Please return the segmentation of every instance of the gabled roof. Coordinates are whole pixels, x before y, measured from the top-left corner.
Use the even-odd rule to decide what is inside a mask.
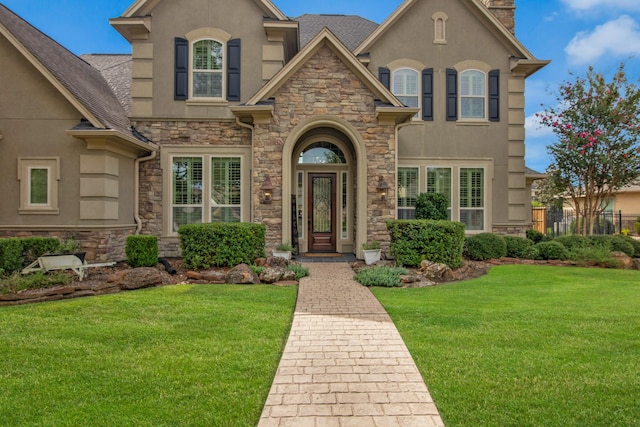
[[[377,29],[378,24],[356,15],[339,15],[317,14],[305,14],[293,19],[299,22],[300,48],[304,48],[323,28],[327,28],[348,48],[352,51],[358,47],[371,33]]]
[[[106,81],[96,69],[35,28],[0,3],[0,32],[52,85],[80,112],[93,128],[115,130],[130,139],[134,138],[127,113],[114,94]]]
[[[93,67],[98,70],[109,85],[119,101],[129,116],[131,105],[131,92],[132,70],[132,56],[129,54],[84,54],[79,57],[87,62]]]
[[[464,4],[484,17],[491,28],[507,45],[514,50],[512,65],[512,69],[520,68],[527,76],[532,74],[550,62],[538,60],[522,44],[489,10],[485,5],[482,0],[457,0]],[[421,0],[405,0],[374,32],[355,49],[354,54],[359,55],[368,53],[372,46],[410,10],[415,5]]]
[[[137,0],[122,14],[122,18],[128,18],[148,15],[150,12],[161,0]],[[263,10],[269,17],[281,20],[289,20],[270,0],[254,0]]]
[[[278,89],[322,47],[326,45],[356,74],[375,95],[378,99],[384,103],[390,104],[396,107],[403,107],[403,105],[340,41],[329,29],[325,28],[310,42],[282,69],[251,98],[246,104],[249,105],[255,105],[262,101],[266,101],[275,94]]]

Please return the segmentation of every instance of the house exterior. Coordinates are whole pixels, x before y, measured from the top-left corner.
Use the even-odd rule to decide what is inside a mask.
[[[27,215],[19,210],[20,158],[39,157],[28,153],[24,128],[9,116],[6,97],[11,88],[0,87],[0,122],[3,181],[2,194],[12,194],[0,210],[0,233],[7,235],[36,224],[43,233],[54,218],[70,233],[91,226],[97,236],[118,228],[122,235],[135,232],[159,235],[162,255],[179,255],[178,226],[195,222],[234,221],[265,223],[269,250],[284,241],[294,241],[302,252],[350,252],[361,256],[361,244],[375,239],[388,247],[387,220],[412,217],[416,196],[421,192],[441,192],[450,199],[450,219],[466,223],[468,233],[489,232],[521,234],[532,225],[524,159],[524,80],[549,62],[538,60],[514,37],[514,0],[406,0],[381,26],[355,16],[304,15],[296,19],[287,18],[270,0],[235,0],[231,9],[224,0],[138,0],[110,24],[132,44],[131,60],[118,65],[131,73],[123,90],[122,75],[104,75],[113,89],[107,100],[119,99],[128,125],[115,130],[108,122],[88,119],[82,102],[70,103],[56,81],[43,74],[54,65],[29,63],[32,47],[0,40],[3,56],[9,55],[17,70],[29,68],[34,80],[24,82],[25,93],[36,84],[45,85],[57,103],[52,105],[60,117],[54,128],[61,136],[57,148],[42,142],[42,129],[32,125],[34,146],[44,145],[60,163],[74,163],[57,169],[72,188],[63,202],[76,216],[64,225],[59,213]],[[82,209],[89,201],[102,203],[106,218],[84,218]],[[82,168],[84,156],[103,155],[103,169]],[[42,107],[27,104],[24,121],[35,124]],[[114,58],[86,57],[85,61],[113,74],[113,68],[99,65]],[[0,29],[8,41],[14,32],[5,23],[10,12],[3,10]],[[82,181],[97,178],[95,193],[83,192]],[[113,139],[95,146],[93,134],[107,134]],[[118,257],[121,253],[96,250],[96,257]],[[76,152],[54,154],[72,148]]]

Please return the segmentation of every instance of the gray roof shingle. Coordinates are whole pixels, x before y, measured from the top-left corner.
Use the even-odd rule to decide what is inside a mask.
[[[87,62],[101,73],[103,77],[107,82],[127,113],[129,115],[131,107],[132,56],[128,54],[84,54],[79,57]]]
[[[353,51],[374,31],[378,28],[378,24],[356,15],[338,15],[316,14],[305,14],[293,19],[299,22],[300,42],[300,48],[302,48],[307,44],[326,26],[349,50]]]
[[[114,129],[132,137],[131,125],[126,111],[99,71],[69,51],[5,7],[0,3],[0,24],[6,28],[20,44],[36,58],[51,74],[58,81],[98,120],[104,129]]]

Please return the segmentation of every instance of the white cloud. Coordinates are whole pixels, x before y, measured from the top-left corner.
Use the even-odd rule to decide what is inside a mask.
[[[531,138],[538,138],[549,137],[553,135],[552,128],[542,125],[539,117],[534,114],[527,117],[525,121],[525,126],[527,141]],[[537,114],[543,114],[541,112]]]
[[[590,33],[586,32],[581,32],[577,34],[565,49],[569,62],[578,65],[590,64],[599,58],[605,55],[611,55],[617,57],[626,57],[640,54],[640,27],[634,19],[627,15],[623,15],[617,19],[596,27],[594,31]],[[594,2],[599,0],[583,0]]]
[[[615,8],[619,10],[640,10],[640,2],[637,0],[561,0],[572,9],[583,11],[599,7]]]

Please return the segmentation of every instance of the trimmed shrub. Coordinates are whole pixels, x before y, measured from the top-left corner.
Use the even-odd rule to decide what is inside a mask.
[[[566,260],[569,254],[567,250],[561,243],[554,241],[550,241],[548,242],[541,242],[535,245],[535,247],[538,251],[539,255],[539,259],[548,260]]]
[[[592,247],[600,247],[605,248],[611,250],[612,246],[612,236],[608,235],[589,235],[591,236],[587,236],[587,238],[591,244]]]
[[[159,253],[158,246],[158,240],[157,236],[149,235],[131,235],[127,237],[125,251],[127,264],[135,268],[140,267],[152,267],[157,265]]]
[[[445,195],[438,193],[420,193],[416,200],[415,211],[415,219],[430,220],[448,220],[448,200]]]
[[[636,258],[640,258],[640,240],[637,240],[630,237],[627,237],[627,238],[629,242],[634,248],[634,255],[632,255]]]
[[[577,235],[566,235],[560,236],[553,240],[560,243],[568,250],[573,250],[579,248],[589,248],[594,246],[593,242],[589,238],[585,236]]]
[[[523,255],[528,248],[533,246],[533,242],[530,240],[522,237],[514,236],[502,236],[506,244],[506,256],[516,258],[523,258]]]
[[[191,224],[181,226],[178,231],[183,260],[187,267],[197,269],[205,269],[213,267],[233,267],[242,263],[251,265],[255,259],[265,256],[265,242],[266,228],[264,224],[244,223],[210,223],[206,224]]]
[[[580,265],[585,265],[596,264],[615,268],[618,263],[611,256],[611,252],[608,248],[601,246],[593,246],[591,247],[576,247],[570,250],[568,254],[568,259],[576,262]]]
[[[535,244],[548,240],[547,236],[546,236],[542,233],[538,231],[533,229],[530,229],[526,231],[526,238],[530,240]]]
[[[419,267],[423,260],[428,260],[437,263],[443,263],[452,268],[456,268],[462,266],[462,254],[464,242],[464,225],[460,222],[424,220],[394,220],[386,222],[391,238],[390,252],[395,258],[397,263],[401,266]]]
[[[634,224],[634,230],[636,234],[640,235],[640,218],[639,216]]]
[[[624,253],[630,257],[634,257],[635,249],[633,245],[629,240],[634,240],[632,239],[628,239],[623,236],[619,235],[614,235],[611,239],[611,251],[619,251]]]
[[[535,260],[539,258],[539,253],[538,249],[534,246],[533,245],[528,247],[523,251],[521,258],[526,259]]]
[[[403,268],[381,267],[375,267],[371,268],[361,269],[355,276],[355,280],[365,286],[394,287],[398,287],[402,286],[401,275],[409,273]]]
[[[472,260],[480,261],[495,258],[500,258],[506,256],[507,252],[507,246],[505,240],[502,236],[490,233],[482,233],[465,238],[465,256]]]
[[[0,240],[0,273],[8,275],[22,269],[22,243],[20,239],[16,238],[4,238]]]

